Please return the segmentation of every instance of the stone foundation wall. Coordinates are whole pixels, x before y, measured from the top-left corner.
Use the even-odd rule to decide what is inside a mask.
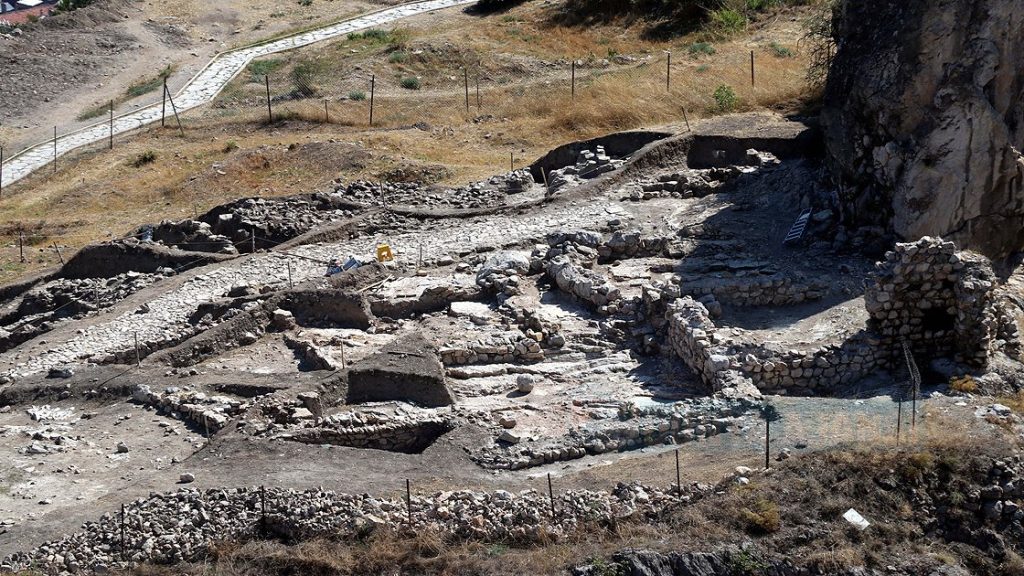
[[[771,276],[748,278],[739,277],[724,279],[719,278],[705,279],[681,283],[679,289],[681,294],[692,296],[696,299],[712,294],[719,302],[740,306],[790,305],[822,299],[828,289],[827,284],[817,281],[808,281],[777,274]]]
[[[441,361],[446,366],[473,364],[506,363],[517,362],[536,362],[543,361],[545,357],[541,343],[518,332],[511,332],[503,335],[494,337],[488,340],[449,346],[439,350]]]

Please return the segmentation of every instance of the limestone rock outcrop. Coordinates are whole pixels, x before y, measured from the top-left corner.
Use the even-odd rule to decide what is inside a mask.
[[[995,259],[1024,248],[1024,97],[1024,3],[1017,0],[908,0],[897,2],[847,0],[837,16],[838,48],[829,76],[822,119],[826,134],[829,166],[839,187],[844,222],[849,226],[879,226],[903,240],[915,240],[923,236],[940,236]]]

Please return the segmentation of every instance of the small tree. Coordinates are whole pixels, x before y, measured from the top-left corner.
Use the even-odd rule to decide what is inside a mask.
[[[765,455],[765,469],[770,468],[770,428],[771,422],[781,420],[781,415],[774,405],[765,402],[760,409],[760,417],[765,420],[766,428]]]
[[[725,113],[732,112],[736,107],[738,99],[736,94],[732,87],[726,84],[724,84],[715,89],[713,96],[716,103],[717,111]]]

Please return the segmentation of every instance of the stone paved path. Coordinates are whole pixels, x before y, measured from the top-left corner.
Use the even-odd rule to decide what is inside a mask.
[[[399,6],[376,12],[308,32],[260,45],[221,54],[215,58],[173,98],[180,113],[200,106],[213,100],[226,84],[247,66],[252,59],[275,53],[293,49],[346,35],[351,32],[383,25],[405,18],[438,10],[471,3],[476,0],[431,0]],[[34,146],[4,162],[1,186],[8,186],[26,177],[33,172],[50,164],[54,158],[54,147],[52,140]],[[104,122],[57,138],[57,157],[61,156],[80,147],[107,139],[109,135],[109,124]],[[138,129],[160,120],[162,105],[157,104],[114,118],[114,135]]]
[[[89,358],[100,358],[133,348],[135,333],[141,343],[164,348],[168,343],[192,334],[195,330],[187,321],[200,304],[224,297],[233,285],[286,283],[288,279],[287,261],[291,260],[293,280],[299,282],[323,276],[324,266],[312,261],[288,257],[279,252],[265,252],[241,257],[232,261],[183,273],[183,282],[178,289],[166,292],[147,302],[149,312],[142,314],[136,313],[137,302],[131,298],[114,307],[94,322],[72,333],[60,331],[44,335],[45,347],[32,349],[27,345],[0,355],[0,373],[17,377],[45,371],[53,367],[81,363]],[[468,220],[453,219],[437,222],[424,231],[377,237],[368,236],[349,241],[303,246],[290,250],[293,254],[323,261],[352,254],[371,254],[378,241],[388,240],[399,258],[415,258],[422,243],[425,258],[436,258],[446,254],[454,256],[486,245],[497,249],[540,241],[550,232],[591,228],[602,225],[621,211],[617,204],[595,200],[585,207],[563,206],[539,211],[531,215],[499,214]]]

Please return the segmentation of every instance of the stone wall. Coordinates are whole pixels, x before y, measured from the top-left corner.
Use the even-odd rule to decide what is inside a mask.
[[[473,364],[506,363],[515,362],[536,362],[543,361],[545,356],[540,344],[537,340],[530,338],[519,332],[509,332],[504,334],[494,336],[488,339],[469,343],[454,344],[440,349],[439,353],[442,363],[446,366]]]
[[[316,427],[299,429],[276,436],[276,438],[318,445],[326,444],[356,448],[392,451],[414,454],[419,453],[432,444],[438,437],[455,427],[448,417],[437,415],[418,417],[389,417],[385,415],[363,414],[354,419],[351,414],[336,414],[323,419]]]
[[[740,306],[789,305],[818,300],[824,296],[828,289],[828,285],[821,281],[795,278],[782,274],[775,274],[768,276],[752,277],[702,278],[682,282],[679,286],[680,293],[700,300],[703,296],[712,295],[720,302]]]
[[[914,243],[898,243],[877,266],[865,295],[866,306],[871,316],[869,328],[880,336],[882,346],[896,354],[902,340],[906,340],[914,352],[927,357],[948,356],[975,366],[985,367],[997,326],[997,317],[992,296],[996,279],[985,257],[957,251],[955,244],[935,238],[926,237]]]

